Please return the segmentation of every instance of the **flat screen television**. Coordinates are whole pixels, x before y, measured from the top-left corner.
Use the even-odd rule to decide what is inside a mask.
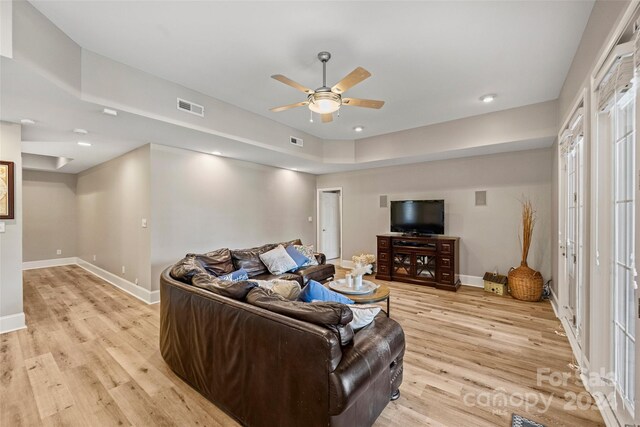
[[[444,234],[444,200],[406,200],[404,201],[391,201],[391,206],[390,210],[391,214],[391,232],[401,232],[407,234],[422,234],[427,235]]]

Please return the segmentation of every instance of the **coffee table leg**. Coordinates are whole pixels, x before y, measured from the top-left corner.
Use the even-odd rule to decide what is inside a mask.
[[[390,317],[390,297],[387,297],[387,317]]]

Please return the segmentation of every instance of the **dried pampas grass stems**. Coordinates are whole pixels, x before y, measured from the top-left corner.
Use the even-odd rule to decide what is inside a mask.
[[[524,199],[522,202],[522,237],[521,241],[522,245],[522,254],[521,265],[527,265],[527,261],[532,239],[533,232],[536,220],[535,213],[530,199]]]

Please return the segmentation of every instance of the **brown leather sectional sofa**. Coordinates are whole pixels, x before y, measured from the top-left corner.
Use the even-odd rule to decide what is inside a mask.
[[[354,333],[348,323],[352,318],[351,310],[341,303],[305,303],[287,300],[257,286],[256,282],[223,282],[206,273],[197,275],[198,280],[212,280],[211,287],[205,289],[174,279],[171,275],[172,268],[167,268],[160,277],[161,306],[160,331],[160,347],[163,358],[173,371],[204,396],[244,425],[272,427],[303,426],[370,426],[393,397],[397,397],[402,378],[405,343],[404,334],[399,324],[381,312],[371,324]]]

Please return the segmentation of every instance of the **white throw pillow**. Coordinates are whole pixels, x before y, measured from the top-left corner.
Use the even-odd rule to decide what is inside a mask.
[[[255,280],[251,279],[251,282],[257,283],[259,287],[263,288],[268,289],[281,296],[287,299],[292,301],[297,300],[299,296],[301,291],[301,287],[297,281],[285,280],[276,279],[267,281],[263,280]]]
[[[283,246],[280,245],[271,250],[259,255],[260,258],[272,275],[279,275],[291,270],[296,269],[298,266],[291,256],[288,254]]]
[[[349,323],[353,330],[360,329],[370,324],[381,310],[381,308],[375,305],[357,305],[348,305],[353,314],[353,320]]]

